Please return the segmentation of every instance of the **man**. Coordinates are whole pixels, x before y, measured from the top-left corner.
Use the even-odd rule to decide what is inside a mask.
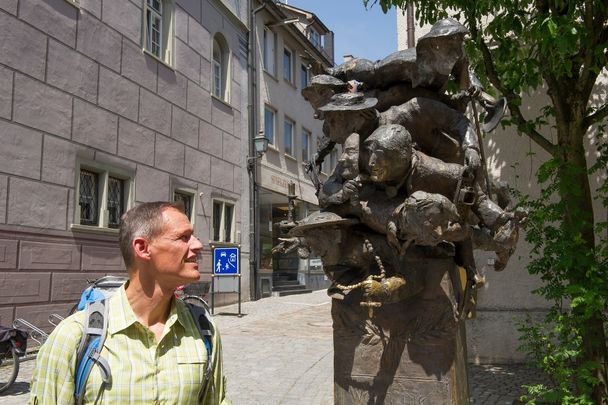
[[[107,335],[101,354],[108,362],[111,372],[111,382],[103,385],[100,368],[94,365],[87,381],[83,403],[121,404],[126,403],[150,404],[157,403],[186,404],[231,404],[225,396],[225,381],[222,374],[220,338],[216,330],[212,339],[213,368],[206,388],[203,392],[208,359],[207,352],[197,326],[185,304],[174,298],[175,287],[197,281],[200,277],[197,260],[203,246],[193,234],[192,225],[183,213],[181,205],[164,202],[142,203],[127,212],[122,219],[119,235],[120,249],[128,271],[129,280],[107,301],[108,315]],[[66,319],[57,326],[39,352],[32,382],[30,404],[74,404],[74,378],[76,367],[76,354],[83,331],[85,315],[83,310]],[[205,395],[199,402],[200,392]]]
[[[338,164],[332,174],[323,185],[319,192],[318,198],[320,207],[325,208],[331,205],[339,205],[349,200],[351,193],[356,191],[359,173],[359,140],[360,138],[358,133],[352,133],[345,141],[343,147],[343,151],[338,160]]]

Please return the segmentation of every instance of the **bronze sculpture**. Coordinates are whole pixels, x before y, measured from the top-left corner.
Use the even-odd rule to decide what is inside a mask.
[[[449,403],[468,404],[463,321],[474,313],[476,291],[485,281],[477,271],[473,256],[473,247],[497,252],[496,270],[503,269],[517,242],[519,223],[526,214],[494,202],[485,177],[480,131],[464,114],[464,109],[478,89],[471,88],[463,46],[466,29],[454,20],[440,20],[415,48],[397,52],[378,62],[355,59],[314,77],[303,93],[315,110],[316,117],[324,120],[324,138],[308,170],[317,189],[321,211],[291,225],[288,234],[273,251],[282,252],[297,248],[300,257],[308,257],[311,251],[320,256],[331,286],[335,352],[335,404]],[[342,154],[333,173],[323,182],[319,167],[324,158],[338,144],[342,145]],[[454,80],[463,91],[453,96],[445,92],[449,80]],[[497,200],[507,200],[499,193]]]

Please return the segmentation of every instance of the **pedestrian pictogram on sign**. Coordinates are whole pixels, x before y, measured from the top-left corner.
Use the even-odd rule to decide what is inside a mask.
[[[239,259],[239,252],[238,247],[216,247],[213,251],[213,255],[214,275],[233,275],[240,274]]]

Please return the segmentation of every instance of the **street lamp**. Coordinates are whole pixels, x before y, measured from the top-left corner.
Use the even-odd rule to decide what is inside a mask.
[[[266,152],[268,148],[268,144],[269,142],[267,138],[263,135],[263,131],[260,131],[258,136],[253,139],[253,143],[255,152],[255,156],[247,156],[247,167],[249,171],[252,171],[256,160],[262,157]]]

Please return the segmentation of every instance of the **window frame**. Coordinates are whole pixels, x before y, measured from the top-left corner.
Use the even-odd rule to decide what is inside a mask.
[[[265,26],[263,32],[263,43],[262,64],[264,71],[273,76],[276,76],[277,55],[276,48],[277,38],[276,33],[269,28],[270,27]],[[269,50],[269,45],[271,46]]]
[[[312,132],[306,129],[307,128],[302,128],[300,140],[301,158],[303,163],[310,161],[311,155],[311,150]],[[306,145],[304,145],[304,139],[306,139]],[[304,153],[307,157],[305,159]]]
[[[144,0],[142,10],[142,51],[174,70],[175,64],[175,7],[174,0],[157,0],[161,5],[160,20],[161,24],[160,37],[160,48],[158,54],[154,52],[149,41],[149,33],[148,12],[159,14],[148,2],[153,0]]]
[[[231,71],[230,67],[231,57],[231,53],[227,43],[223,36],[219,33],[216,33],[213,38],[212,42],[211,57],[211,95],[226,103],[230,103],[230,93]],[[216,93],[216,76],[215,72],[216,68],[219,68],[219,93]],[[220,61],[215,60],[216,50],[219,52]]]
[[[295,127],[296,125],[294,120],[287,116],[284,116],[283,135],[283,151],[287,156],[295,158],[294,150],[295,152],[294,137]],[[288,125],[291,127],[289,137],[289,143],[290,151],[287,150],[287,146],[288,142],[287,143],[288,135],[286,130]]]
[[[308,87],[309,81],[309,70],[307,66],[303,64],[301,64],[300,75],[300,83],[301,89]]]
[[[235,202],[219,198],[212,198],[212,209],[210,225],[211,227],[209,235],[209,242],[212,243],[229,243],[227,244],[235,243],[236,239],[236,208],[237,206]],[[216,204],[221,204],[221,210],[219,228],[219,236],[217,241],[215,238],[215,218],[216,213],[215,208]],[[225,240],[226,226],[226,206],[232,207],[232,216],[230,219],[230,235],[229,240]]]
[[[308,37],[311,43],[315,48],[320,49],[322,48],[322,35],[313,28],[311,27],[309,31],[309,35]]]
[[[191,224],[194,225],[196,216],[196,200],[195,198],[196,194],[196,190],[186,187],[181,187],[178,185],[173,185],[171,195],[171,202],[177,202],[179,201],[175,198],[176,194],[188,197],[190,200],[190,213],[186,212],[187,207],[184,203],[185,212],[184,212],[190,221]]]
[[[276,128],[277,114],[277,110],[266,104],[264,107],[264,115],[263,119],[264,125],[264,135],[269,141],[269,145],[276,147]],[[267,111],[272,113],[272,124],[270,127],[272,130],[272,139],[268,137],[268,131],[267,114],[266,116]]]
[[[283,79],[289,83],[294,85],[294,68],[295,64],[294,57],[294,53],[288,47],[284,47],[283,58]],[[289,62],[286,67],[286,59],[287,55],[289,58]],[[289,77],[286,76],[289,71]]]
[[[338,152],[338,151],[335,147],[330,153],[328,157],[329,157],[329,173],[333,173],[337,165],[338,157],[339,159]]]
[[[134,197],[135,183],[133,174],[126,170],[115,167],[98,162],[82,161],[78,161],[76,166],[75,177],[75,185],[74,212],[73,223],[69,226],[73,229],[89,231],[117,233],[119,224],[110,227],[109,190],[110,178],[117,179],[122,181],[122,209],[118,216],[120,217],[134,205]],[[87,171],[98,175],[97,218],[96,224],[82,224],[80,200],[81,180],[81,171]]]

